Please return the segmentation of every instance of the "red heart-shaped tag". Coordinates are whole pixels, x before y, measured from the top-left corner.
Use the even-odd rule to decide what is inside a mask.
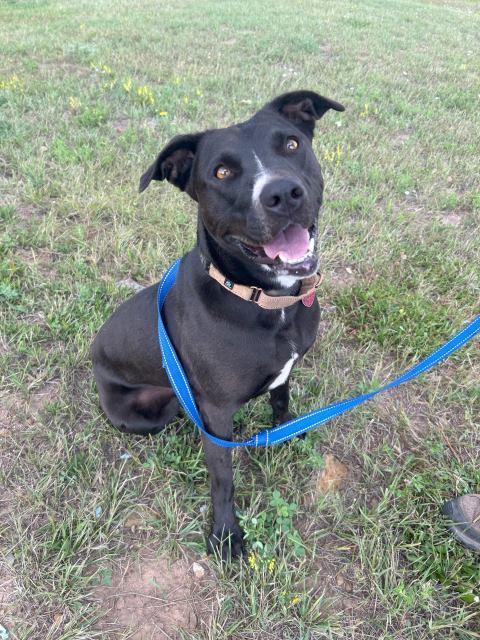
[[[311,293],[310,293],[302,299],[302,303],[307,307],[311,307],[314,301],[315,297],[315,291],[311,291]]]

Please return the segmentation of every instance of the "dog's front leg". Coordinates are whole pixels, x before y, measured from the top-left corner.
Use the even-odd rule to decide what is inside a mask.
[[[244,554],[243,540],[243,533],[236,519],[234,504],[234,492],[232,462],[232,450],[218,446],[202,434],[206,462],[210,477],[213,514],[213,523],[211,532],[208,539],[208,552],[219,553],[223,560]],[[208,403],[201,403],[200,407],[204,423],[209,432],[223,439],[231,439],[233,431],[232,417],[234,412],[215,407]]]
[[[273,413],[273,424],[278,425],[288,420],[292,417],[289,411],[289,377],[286,382],[271,390],[270,395],[270,402]]]

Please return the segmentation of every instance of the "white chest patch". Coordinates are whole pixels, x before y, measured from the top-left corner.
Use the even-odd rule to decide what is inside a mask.
[[[294,352],[291,357],[286,363],[278,375],[274,380],[269,386],[268,389],[271,390],[277,387],[286,382],[291,370],[294,363],[298,358],[298,353]]]
[[[276,282],[278,283],[281,288],[289,288],[293,286],[296,282],[302,278],[299,276],[290,276],[286,275],[288,276],[279,276],[276,278]]]

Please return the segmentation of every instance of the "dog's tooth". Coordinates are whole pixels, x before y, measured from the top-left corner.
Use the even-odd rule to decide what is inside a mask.
[[[308,258],[312,256],[313,253],[310,249],[305,255],[300,258],[298,258],[291,260],[283,260],[283,262],[290,265],[294,265],[300,263],[304,261]],[[280,254],[279,256],[281,260],[282,258],[282,254]]]

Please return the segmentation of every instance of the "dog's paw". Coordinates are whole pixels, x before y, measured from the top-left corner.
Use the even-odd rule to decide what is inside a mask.
[[[295,417],[295,416],[288,411],[284,412],[280,413],[282,414],[275,414],[274,412],[273,419],[273,426],[278,426],[290,420]]]
[[[214,526],[212,531],[208,538],[207,551],[219,557],[222,561],[226,561],[231,558],[241,557],[245,552],[243,532],[239,525],[236,524],[228,529],[224,526],[220,528]]]

